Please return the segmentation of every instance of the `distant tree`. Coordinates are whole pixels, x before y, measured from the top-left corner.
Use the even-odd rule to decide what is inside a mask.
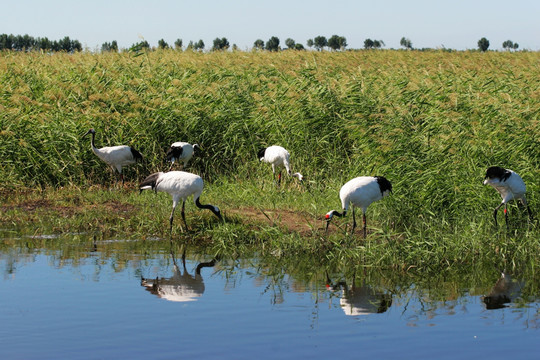
[[[46,37],[42,38],[39,38],[37,42],[37,45],[39,49],[44,51],[49,50],[51,49],[52,45],[51,41]]]
[[[115,39],[111,43],[107,42],[103,43],[101,47],[101,52],[117,52],[118,50],[118,45]]]
[[[9,35],[5,34],[0,34],[0,50],[11,50],[12,48],[12,39]]]
[[[336,35],[332,35],[328,40],[327,43],[328,47],[335,51],[336,50],[344,50],[347,45],[346,38],[341,36]]]
[[[279,45],[280,41],[278,37],[272,36],[266,43],[266,50],[273,51],[278,51],[279,49]]]
[[[291,38],[287,38],[285,41],[285,43],[288,49],[293,49],[295,48],[295,44],[296,44],[294,40]]]
[[[400,45],[408,49],[412,49],[412,43],[410,39],[403,37],[402,37],[400,41]]]
[[[222,39],[218,38],[214,39],[213,44],[212,50],[215,51],[226,50],[228,49],[230,45],[228,40],[224,37]]]
[[[235,52],[239,50],[238,46],[235,44],[233,44],[232,47],[232,51]]]
[[[306,41],[306,45],[310,48],[312,48],[314,46],[314,42],[313,39],[309,39]]]
[[[296,49],[294,50],[305,50],[304,46],[302,44],[298,43],[296,43],[294,48]]]
[[[255,49],[264,50],[264,41],[261,39],[257,39],[254,43],[254,45],[253,45]]]
[[[364,42],[364,48],[366,49],[370,49],[374,47],[374,41],[368,38]]]
[[[161,49],[168,49],[169,47],[168,43],[163,39],[160,39],[158,42],[158,48]]]
[[[193,41],[190,41],[188,44],[187,48],[186,49],[187,51],[192,50],[194,50],[194,45]]]
[[[478,45],[479,50],[480,50],[483,52],[487,51],[490,45],[489,41],[484,37],[479,40],[477,45]]]
[[[204,50],[205,46],[205,44],[203,40],[201,38],[198,42],[193,45],[193,49],[196,50],[200,51]]]
[[[183,44],[183,43],[182,39],[178,38],[174,43],[175,49],[178,50],[182,50]]]
[[[510,40],[507,40],[502,43],[503,48],[507,50],[514,50],[518,49],[519,45],[518,43],[515,43]]]
[[[378,49],[385,45],[384,41],[380,40],[373,40],[373,47]]]
[[[328,45],[328,41],[326,37],[322,36],[318,36],[314,38],[314,45],[317,50],[321,51],[324,47]]]

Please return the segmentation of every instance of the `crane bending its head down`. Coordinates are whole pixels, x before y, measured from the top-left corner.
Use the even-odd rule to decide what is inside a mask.
[[[198,208],[210,210],[215,216],[222,220],[221,212],[217,206],[206,204],[201,204],[199,199],[202,192],[204,184],[201,177],[191,173],[180,171],[171,171],[166,173],[160,172],[149,175],[139,186],[140,192],[144,190],[153,190],[157,193],[159,191],[165,192],[171,195],[173,200],[173,208],[169,219],[170,225],[170,229],[172,230],[173,217],[175,209],[181,199],[182,201],[182,208],[181,213],[186,229],[188,228],[185,217],[185,201],[189,196],[193,196],[195,203]]]
[[[387,179],[381,176],[362,176],[351,180],[342,186],[339,193],[342,204],[343,213],[333,210],[329,211],[325,216],[327,222],[326,227],[326,232],[330,222],[334,215],[340,217],[345,216],[348,210],[350,204],[352,204],[353,222],[352,232],[354,232],[356,225],[354,210],[355,206],[362,208],[363,214],[363,235],[365,239],[367,233],[366,224],[366,212],[369,205],[374,202],[379,200],[388,195],[392,192],[392,185]]]
[[[281,182],[281,169],[284,167],[286,170],[288,175],[298,178],[301,182],[303,179],[303,175],[298,172],[292,174],[290,168],[290,155],[287,150],[280,146],[275,145],[269,147],[260,149],[258,152],[258,157],[260,161],[263,161],[271,164],[273,173],[275,178],[275,173],[277,168],[279,170],[278,177],[278,186]]]
[[[528,212],[529,218],[532,218],[532,214],[525,197],[526,190],[526,186],[520,175],[511,170],[496,166],[492,166],[487,169],[483,184],[492,186],[501,196],[502,202],[495,208],[493,214],[496,227],[497,225],[497,211],[503,204],[505,207],[504,211],[506,224],[508,224],[507,202],[514,200],[520,200],[526,207]]]

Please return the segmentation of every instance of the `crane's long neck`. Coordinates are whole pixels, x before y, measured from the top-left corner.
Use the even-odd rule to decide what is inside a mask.
[[[347,209],[344,209],[342,213],[338,212],[339,211],[334,210],[331,212],[333,216],[337,216],[340,217],[346,216],[347,213]]]
[[[221,220],[222,220],[222,217],[218,208],[215,206],[208,204],[201,204],[199,200],[199,196],[195,199],[195,203],[197,207],[203,209],[207,209],[211,211]]]
[[[91,134],[91,147],[94,152],[98,149],[96,147],[95,144],[95,134],[93,131]]]

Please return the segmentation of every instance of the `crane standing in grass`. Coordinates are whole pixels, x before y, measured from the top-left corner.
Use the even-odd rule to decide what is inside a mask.
[[[134,164],[138,161],[142,161],[143,157],[139,151],[132,147],[126,145],[114,146],[110,147],[96,148],[95,143],[95,137],[96,131],[92,128],[82,136],[84,137],[91,133],[91,146],[92,150],[96,155],[99,158],[113,169],[113,173],[116,170],[120,175],[123,185],[124,183],[124,178],[122,172],[122,168],[128,165]]]
[[[149,175],[139,186],[140,192],[144,190],[153,190],[157,193],[159,191],[165,192],[171,195],[173,200],[173,205],[169,220],[170,224],[170,230],[172,230],[174,212],[180,200],[182,200],[182,206],[181,215],[187,231],[188,228],[185,217],[185,202],[188,197],[193,195],[194,200],[197,207],[203,209],[208,209],[222,221],[222,217],[219,208],[213,205],[201,204],[199,199],[202,192],[204,184],[201,177],[191,173],[180,171],[171,171],[166,173],[160,172]]]
[[[275,178],[275,173],[277,168],[279,170],[278,177],[278,186],[281,182],[281,170],[284,166],[289,175],[296,178],[301,181],[303,180],[303,175],[298,172],[291,175],[290,164],[290,155],[288,151],[282,147],[274,145],[269,147],[260,149],[258,152],[258,157],[260,161],[263,161],[271,164],[274,178]]]
[[[379,200],[388,195],[392,192],[392,185],[387,179],[381,176],[362,176],[351,180],[341,187],[339,195],[342,203],[343,212],[341,213],[335,210],[328,212],[325,217],[327,222],[326,227],[326,232],[333,216],[341,217],[346,215],[350,204],[352,204],[353,222],[353,226],[351,232],[353,233],[356,226],[354,210],[355,207],[361,207],[363,212],[363,235],[365,239],[367,233],[366,224],[366,212],[369,205],[374,202]]]
[[[185,142],[176,142],[172,144],[167,152],[166,159],[171,162],[171,170],[175,161],[183,161],[183,170],[187,165],[187,164],[193,156],[196,151],[201,149],[198,144],[192,144]]]
[[[487,169],[483,184],[492,186],[502,197],[502,202],[495,208],[493,213],[495,224],[495,226],[498,226],[497,219],[497,213],[500,207],[504,205],[505,206],[504,211],[506,224],[508,224],[507,202],[518,199],[524,204],[528,212],[529,218],[532,219],[532,214],[525,197],[526,190],[526,186],[520,175],[511,170],[496,166],[494,166]]]

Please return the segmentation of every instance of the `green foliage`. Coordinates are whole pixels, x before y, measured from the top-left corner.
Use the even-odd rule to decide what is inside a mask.
[[[486,167],[496,164],[520,172],[528,187],[528,198],[535,215],[539,205],[540,149],[539,53],[532,52],[511,53],[374,51],[370,52],[254,52],[250,53],[157,51],[145,53],[62,54],[2,53],[0,57],[0,189],[5,194],[12,189],[71,186],[87,188],[95,184],[110,184],[111,172],[90,150],[89,139],[80,138],[91,126],[97,130],[97,146],[130,144],[143,153],[146,162],[126,168],[125,176],[133,186],[151,172],[167,169],[164,152],[173,141],[197,142],[203,149],[187,170],[201,174],[207,183],[203,197],[226,211],[247,206],[308,212],[305,218],[318,218],[322,227],[322,214],[339,207],[338,189],[351,178],[362,175],[384,175],[395,186],[393,195],[370,206],[368,213],[369,238],[375,241],[359,242],[347,232],[350,217],[333,221],[329,238],[314,228],[312,244],[305,244],[297,235],[285,234],[290,251],[321,248],[347,252],[375,263],[432,264],[469,262],[496,251],[510,257],[529,251],[539,254],[537,221],[529,223],[522,209],[511,205],[510,227],[493,231],[491,213],[501,199],[492,188],[481,186]],[[290,150],[293,169],[306,175],[306,189],[295,187],[292,181],[279,192],[270,182],[271,170],[255,158],[259,147],[279,144]],[[162,231],[170,210],[170,197],[162,194],[130,200],[141,208],[157,206],[151,220],[137,215],[126,224],[111,218],[115,229],[135,228],[150,234]],[[251,243],[274,237],[280,231],[267,227],[255,233],[235,223],[214,227],[211,215],[189,210],[195,224],[222,238],[226,236]]]
[[[400,41],[400,45],[406,48],[407,49],[412,49],[412,43],[410,39],[403,37],[402,37]]]
[[[328,46],[328,41],[326,37],[324,36],[318,36],[314,38],[313,43],[316,49],[320,51],[321,50],[325,47]]]
[[[265,48],[270,51],[274,51],[274,52],[279,50],[279,46],[280,42],[279,38],[272,36],[267,42]]]
[[[327,45],[333,50],[343,50],[345,49],[347,45],[346,38],[341,36],[336,35],[332,35],[328,40]]]
[[[213,46],[212,50],[215,51],[226,50],[228,49],[230,45],[228,40],[224,37],[222,38],[216,38],[213,42]]]
[[[489,40],[488,40],[484,37],[478,41],[478,46],[479,50],[483,52],[487,51],[490,45]]]

